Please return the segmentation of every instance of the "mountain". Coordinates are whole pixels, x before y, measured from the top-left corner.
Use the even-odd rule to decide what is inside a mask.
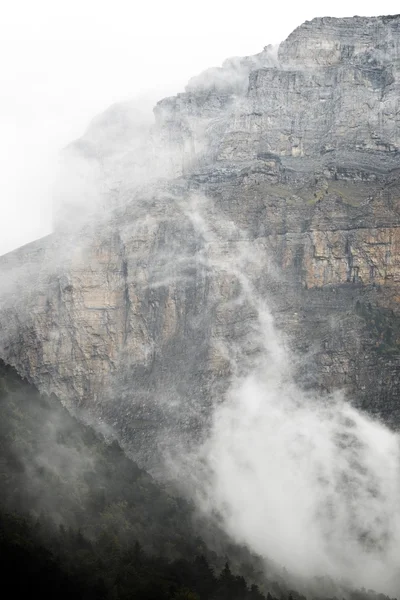
[[[3,585],[12,590],[16,598],[39,593],[42,598],[70,598],[72,593],[76,598],[99,600],[132,598],[178,600],[289,600],[305,600],[304,592],[319,600],[338,593],[351,600],[389,600],[388,596],[343,585],[336,587],[329,578],[305,582],[294,579],[286,571],[251,554],[245,547],[235,544],[216,524],[199,515],[193,504],[180,497],[173,488],[160,484],[124,454],[118,443],[108,444],[103,434],[73,418],[55,396],[44,397],[12,368],[0,361],[0,557]]]
[[[40,591],[41,596],[51,598],[56,594],[69,599],[71,592],[79,598],[130,598],[134,592],[142,598],[162,597],[171,598],[184,590],[195,589],[201,598],[224,592],[217,573],[229,571],[229,583],[240,599],[261,600],[265,597],[258,590],[256,582],[279,596],[287,593],[287,587],[278,574],[269,582],[265,576],[265,565],[256,557],[234,543],[211,523],[207,524],[196,512],[193,505],[154,480],[125,455],[117,443],[107,443],[103,434],[81,423],[69,414],[56,397],[45,398],[30,384],[17,375],[14,369],[0,362],[0,541],[3,584],[9,584],[16,596]],[[235,576],[225,567],[227,559],[240,576]],[[253,587],[248,589],[242,573],[250,577]],[[208,538],[208,546],[198,534],[200,529]]]
[[[84,137],[66,148],[55,200],[55,233],[0,258],[0,359],[51,399],[55,395],[75,418],[98,428],[109,442],[116,439],[139,469],[146,469],[156,481],[172,482],[236,540],[301,576],[329,576],[397,594],[400,583],[397,558],[400,539],[398,427],[400,414],[400,15],[387,17],[319,18],[301,25],[278,47],[267,46],[256,56],[232,59],[191,79],[184,92],[156,103],[153,115],[141,101],[114,105],[91,123]]]
[[[278,49],[268,46],[255,57],[228,59],[223,66],[191,79],[185,92],[159,102],[154,109],[155,124],[132,102],[114,106],[92,123],[84,137],[65,151],[66,176],[60,181],[58,219],[54,234],[2,257],[1,341],[0,356],[46,393],[56,393],[67,405],[83,407],[115,428],[123,443],[136,446],[141,463],[151,467],[155,439],[200,435],[213,404],[225,395],[232,373],[246,372],[260,349],[255,306],[243,295],[238,270],[246,263],[246,274],[260,296],[267,298],[278,328],[299,357],[296,376],[303,386],[329,390],[341,387],[355,404],[395,426],[399,425],[400,339],[399,280],[400,254],[400,151],[400,16],[350,19],[318,18],[299,26]]]

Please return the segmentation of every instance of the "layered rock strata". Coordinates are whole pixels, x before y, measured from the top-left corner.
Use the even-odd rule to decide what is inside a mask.
[[[258,56],[232,60],[191,80],[185,92],[157,103],[154,124],[148,129],[138,126],[131,105],[115,106],[90,128],[86,137],[69,149],[75,164],[83,165],[83,180],[90,183],[90,208],[79,221],[79,191],[65,202],[55,234],[1,258],[0,356],[47,393],[53,392],[71,406],[82,406],[115,428],[125,442],[141,448],[143,462],[151,466],[155,440],[174,439],[175,431],[200,432],[210,413],[210,406],[222,399],[232,377],[248,372],[262,348],[256,304],[248,291],[269,304],[284,340],[296,351],[297,378],[302,385],[331,391],[340,387],[354,403],[398,427],[400,417],[400,16],[344,19],[316,19],[297,28],[278,49],[267,47]]]

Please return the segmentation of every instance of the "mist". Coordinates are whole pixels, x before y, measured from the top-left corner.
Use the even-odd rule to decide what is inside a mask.
[[[3,153],[6,163],[13,163],[15,174],[3,184],[3,197],[8,198],[26,163],[28,167],[12,199],[20,208],[16,215],[6,206],[2,252],[53,231],[42,249],[31,248],[32,266],[23,253],[2,258],[2,303],[23,304],[21,318],[15,319],[15,331],[24,319],[29,325],[34,318],[26,301],[38,288],[42,292],[54,274],[58,275],[61,303],[72,288],[66,274],[72,265],[77,273],[86,259],[93,273],[100,271],[101,259],[91,253],[91,237],[113,238],[116,220],[126,214],[133,218],[121,227],[118,243],[124,248],[127,237],[134,237],[136,246],[127,256],[137,270],[126,275],[126,285],[147,293],[173,285],[178,289],[193,280],[195,267],[209,276],[217,310],[240,306],[250,322],[248,334],[239,340],[215,334],[213,340],[228,383],[211,408],[204,434],[193,440],[175,432],[171,440],[158,440],[164,450],[167,473],[195,501],[200,513],[217,519],[228,535],[279,568],[284,567],[299,581],[328,576],[347,589],[358,585],[397,595],[400,588],[400,435],[356,408],[340,389],[329,395],[306,390],[297,377],[298,366],[312,360],[312,355],[298,356],[292,349],[293,343],[276,326],[265,280],[278,281],[280,276],[271,250],[223,214],[209,198],[185,188],[183,195],[168,186],[202,161],[202,150],[207,147],[210,123],[223,129],[227,115],[241,110],[237,95],[245,89],[251,61],[230,60],[189,80],[186,90],[194,95],[197,88],[234,89],[232,97],[216,118],[211,98],[208,118],[199,119],[194,108],[184,122],[193,132],[193,148],[183,147],[162,128],[176,116],[162,100],[162,96],[182,89],[187,77],[211,64],[221,64],[221,56],[259,52],[252,65],[274,64],[278,42],[303,19],[296,15],[280,20],[279,39],[264,34],[262,20],[252,18],[247,28],[253,39],[255,20],[262,43],[250,48],[250,35],[235,46],[232,33],[224,50],[217,30],[207,53],[194,47],[205,40],[204,33],[190,42],[187,32],[163,55],[163,44],[175,34],[170,31],[151,51],[143,36],[128,53],[124,43],[106,61],[106,78],[100,60],[96,57],[96,84],[90,94],[87,74],[82,69],[76,81],[84,82],[84,103],[74,85],[50,121],[31,119],[29,127],[20,126],[14,154]],[[26,468],[32,472],[41,466],[72,479],[93,467],[93,457],[65,451],[57,441],[63,423],[50,421],[44,434],[49,440]],[[199,243],[186,247],[177,240],[158,250],[155,262],[147,264],[148,256],[140,244],[145,233],[155,239],[158,226],[176,219],[183,225],[185,242],[193,231]],[[158,398],[149,398],[150,403],[167,406],[173,416],[179,413],[182,420],[195,417],[196,404],[189,404],[175,385]],[[141,340],[136,349],[150,364],[154,349]],[[44,125],[45,142],[41,150],[32,143]],[[65,56],[65,61],[79,60],[82,46]],[[118,403],[122,384],[108,390]],[[88,116],[112,104],[86,127]],[[95,423],[96,410],[79,418]],[[104,61],[110,47],[103,42],[100,54]],[[119,434],[105,424],[97,425],[113,436]],[[354,3],[349,12],[369,12]],[[68,111],[67,124],[59,125],[63,111]],[[128,400],[136,401],[135,390],[128,390]],[[111,296],[118,285],[107,280]],[[181,57],[183,44],[187,44],[186,63]],[[63,78],[57,71],[57,95]],[[61,341],[62,335],[56,330],[49,334]],[[238,34],[247,29],[235,21]],[[74,376],[83,378],[81,363]],[[395,11],[381,5],[378,13]],[[141,322],[131,334],[141,333]],[[77,142],[69,142],[86,130]],[[54,512],[53,502],[48,501],[50,512]],[[328,6],[322,12],[335,14]],[[157,89],[149,87],[158,78]],[[72,109],[65,109],[73,97]],[[136,58],[141,49],[145,58]],[[182,28],[188,30],[186,16]],[[61,159],[55,157],[62,146]]]
[[[239,346],[226,338],[218,349],[229,363],[230,381],[226,396],[214,405],[210,429],[205,441],[182,459],[183,448],[169,456],[169,467],[176,476],[184,472],[188,482],[183,486],[195,499],[201,511],[217,519],[236,542],[246,544],[250,549],[296,577],[298,582],[328,576],[345,589],[357,586],[398,594],[400,583],[398,556],[400,545],[400,436],[380,422],[355,409],[341,391],[323,395],[304,390],[296,380],[296,368],[313,356],[296,356],[291,349],[291,341],[277,330],[266,297],[256,290],[260,274],[267,272],[272,279],[279,277],[270,256],[252,251],[247,235],[218,211],[208,198],[192,196],[184,211],[206,243],[201,257],[216,279],[230,277],[238,283],[234,303],[249,308],[256,317],[250,334]]]
[[[0,255],[49,233],[53,230],[53,188],[61,149],[83,133],[92,117],[112,104],[149,92],[157,94],[158,99],[182,90],[189,79],[211,66],[218,67],[227,56],[243,56],[257,53],[267,44],[278,44],[301,22],[319,15],[346,16],[357,14],[393,14],[398,9],[395,0],[386,0],[377,7],[373,1],[338,2],[321,6],[309,1],[288,10],[284,5],[271,7],[259,1],[253,2],[246,11],[227,2],[203,2],[194,22],[187,4],[179,0],[166,4],[159,1],[134,7],[125,0],[120,0],[111,8],[108,3],[89,0],[82,4],[75,1],[55,6],[47,0],[41,0],[33,5],[26,0],[7,5],[0,26],[1,54],[5,57],[1,74],[0,123],[2,134],[0,144],[0,194],[3,210],[0,231]]]

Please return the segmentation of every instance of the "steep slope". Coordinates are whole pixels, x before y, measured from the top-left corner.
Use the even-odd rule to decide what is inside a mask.
[[[213,567],[222,569],[227,559],[236,570],[252,566],[255,574],[266,567],[259,558],[237,545],[212,521],[201,516],[193,504],[180,496],[176,487],[155,481],[148,473],[127,457],[117,442],[109,438],[109,432],[105,430],[101,432],[71,416],[55,396],[47,397],[40,394],[37,389],[19,376],[14,369],[0,361],[0,454],[1,458],[0,481],[0,509],[3,514],[9,513],[35,520],[42,520],[42,526],[56,536],[69,530],[84,536],[89,541],[101,541],[122,548],[138,543],[143,551],[150,556],[162,556],[165,560],[194,559],[197,554],[207,557]]]
[[[107,442],[103,434],[73,418],[54,396],[49,398],[40,395],[33,386],[19,377],[15,370],[0,361],[0,541],[3,584],[10,583],[16,596],[40,590],[42,597],[70,597],[71,593],[80,598],[131,598],[134,589],[138,597],[174,597],[180,588],[195,588],[201,597],[208,598],[220,591],[221,583],[212,569],[222,570],[228,559],[235,571],[248,572],[253,585],[256,581],[279,596],[284,595],[289,582],[274,574],[273,580],[267,581],[264,562],[236,545],[213,524],[196,515],[193,505],[158,483],[127,457],[116,442]],[[255,585],[250,591],[242,577],[236,577],[229,572],[232,586],[239,598],[263,600]],[[209,547],[200,536],[199,532],[209,538]]]
[[[144,464],[156,471],[160,455],[176,451],[180,444],[198,440],[211,413],[210,406],[222,400],[232,377],[248,372],[262,348],[256,307],[248,291],[250,283],[255,295],[267,298],[285,342],[296,351],[295,367],[300,385],[331,390],[342,387],[355,404],[397,426],[400,419],[399,389],[400,377],[400,16],[390,17],[312,20],[297,28],[277,50],[268,46],[258,56],[233,60],[192,80],[183,94],[160,101],[155,108],[155,124],[151,127],[135,125],[132,105],[115,106],[89,129],[87,136],[68,150],[68,164],[78,178],[77,187],[65,189],[56,234],[0,259],[3,287],[0,316],[0,356],[45,392],[55,392],[67,405],[84,407],[111,426]]]
[[[3,585],[11,587],[16,598],[37,592],[44,598],[58,598],[113,599],[139,597],[143,599],[220,600],[274,600],[305,600],[304,594],[317,600],[336,594],[352,600],[389,600],[388,596],[371,591],[356,590],[352,582],[337,586],[327,577],[309,581],[297,580],[291,574],[234,543],[219,528],[216,523],[198,515],[191,503],[176,495],[176,490],[158,483],[126,456],[116,442],[107,443],[103,434],[73,418],[55,397],[44,397],[30,384],[19,377],[15,370],[0,361],[0,550]]]

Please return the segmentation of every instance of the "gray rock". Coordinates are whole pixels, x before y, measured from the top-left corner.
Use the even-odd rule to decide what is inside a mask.
[[[146,465],[155,469],[158,454],[202,435],[212,404],[223,400],[231,377],[249,372],[263,348],[256,297],[269,303],[279,330],[300,359],[296,361],[297,377],[302,386],[330,390],[342,387],[355,404],[397,426],[400,422],[400,16],[344,19],[316,19],[297,28],[276,52],[270,46],[254,57],[232,60],[191,80],[185,92],[159,102],[155,108],[155,125],[139,128],[126,105],[107,111],[69,151],[75,164],[83,165],[83,181],[94,181],[81,220],[74,202],[64,202],[55,235],[0,258],[3,287],[0,314],[0,355],[43,391],[56,393],[71,408],[79,406],[107,422]]]

